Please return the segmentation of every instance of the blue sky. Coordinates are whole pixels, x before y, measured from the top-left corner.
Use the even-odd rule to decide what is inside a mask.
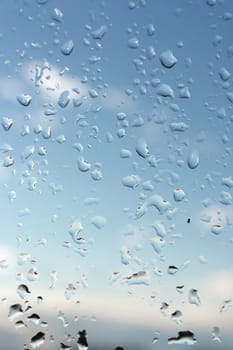
[[[90,349],[99,346],[103,349],[120,345],[128,349],[177,348],[167,344],[168,338],[177,336],[179,331],[191,330],[198,340],[193,348],[227,349],[232,342],[230,327],[232,320],[232,309],[219,313],[224,300],[231,300],[233,291],[232,250],[233,207],[232,202],[232,130],[233,126],[232,107],[232,1],[139,0],[131,1],[86,1],[64,0],[4,1],[0,4],[1,13],[0,48],[1,118],[8,117],[14,124],[7,132],[1,125],[1,168],[0,179],[2,226],[0,245],[0,278],[2,282],[1,297],[7,299],[2,306],[4,317],[0,323],[2,336],[12,335],[12,340],[6,340],[4,347],[11,349],[18,340],[20,350],[25,342],[31,350],[30,338],[40,331],[44,332],[46,340],[40,348],[57,349],[60,343],[71,344],[77,341],[77,329],[87,328]],[[10,304],[25,303],[17,293],[17,286],[27,284],[32,293],[27,297],[33,310],[49,323],[47,328],[33,325],[17,330],[7,317]],[[168,69],[160,62],[163,54],[176,57],[174,66]],[[189,296],[190,289],[197,289],[201,302],[199,306],[190,303]],[[71,98],[64,109],[58,103],[60,95],[66,90]],[[28,106],[21,105],[16,98],[22,94],[28,94],[33,98]],[[159,226],[165,234],[160,250],[153,249],[152,242],[158,242],[162,235],[153,226]],[[171,314],[177,310],[182,311],[182,324],[177,324],[171,320]],[[217,326],[221,331],[222,343],[212,339],[211,330]],[[69,40],[73,41],[73,51],[68,55],[62,54],[62,48]],[[64,328],[57,316],[59,311],[63,312],[69,321],[69,328]],[[33,282],[28,280],[28,271],[34,267],[40,276]],[[136,285],[129,282],[139,271],[145,271],[146,278],[139,277]],[[29,253],[29,259],[21,266],[17,259],[21,253]],[[161,314],[160,308],[163,301],[169,304],[167,317]],[[71,300],[66,300],[66,288],[76,288]],[[52,270],[57,272],[57,282],[50,288]],[[174,276],[168,273],[168,266],[175,266],[179,269]],[[120,276],[114,283],[110,283],[110,276],[117,271]],[[9,156],[14,158],[13,166],[5,167]],[[160,331],[158,343],[152,344],[156,331]],[[36,297],[42,294],[44,302],[37,306]],[[180,201],[175,200],[176,191],[185,195]],[[179,294],[175,288],[184,284],[184,294]],[[65,332],[71,333],[75,339],[69,342]],[[190,157],[196,163],[193,168],[187,164]],[[121,250],[126,255],[127,265],[121,257]],[[77,313],[80,319],[76,325],[74,317]],[[75,242],[75,237],[82,238],[82,243]],[[170,92],[172,96],[165,96],[164,90]],[[25,312],[21,319],[27,324]],[[15,277],[20,273],[21,281]],[[177,130],[183,124],[184,130]],[[51,334],[55,340],[49,341]]]

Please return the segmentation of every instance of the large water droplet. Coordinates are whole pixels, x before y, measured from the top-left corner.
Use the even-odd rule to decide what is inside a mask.
[[[145,271],[140,271],[138,272],[133,274],[127,277],[125,277],[125,282],[129,285],[144,285],[148,286],[150,284],[150,280],[151,281],[149,272]]]
[[[141,182],[141,178],[137,175],[129,175],[122,178],[122,182],[123,186],[128,187],[133,189],[137,187],[140,183]]]
[[[159,84],[156,90],[157,95],[164,97],[169,97],[174,98],[174,92],[170,85],[162,83],[163,84]]]
[[[31,293],[27,285],[23,284],[22,284],[18,286],[17,291],[18,295],[23,299],[24,299]]]
[[[101,25],[100,27],[93,31],[92,32],[91,34],[93,39],[100,40],[103,38],[106,33],[108,28],[107,27],[106,25]]]
[[[198,290],[196,289],[190,289],[188,297],[189,303],[192,304],[199,306],[201,302],[200,299],[200,298],[198,294]]]
[[[67,91],[63,91],[60,95],[58,101],[58,105],[62,108],[64,108],[69,104],[70,100],[70,96],[69,91],[65,90]]]
[[[17,96],[17,99],[19,103],[23,106],[29,106],[31,102],[32,98],[30,95],[26,94],[21,94]]]
[[[35,349],[41,346],[45,341],[45,333],[41,332],[39,332],[31,338],[31,342],[30,344],[33,350],[34,349]]]
[[[187,163],[189,168],[191,169],[195,169],[199,164],[199,154],[197,150],[194,149],[190,151],[187,158]]]
[[[39,325],[40,321],[40,316],[38,314],[35,313],[31,314],[31,315],[27,317],[27,321],[32,324],[35,325]]]
[[[23,315],[23,310],[21,304],[14,304],[9,307],[8,317],[11,322],[15,320],[17,318]]]
[[[177,62],[177,58],[176,58],[171,50],[167,50],[163,52],[162,52],[160,56],[160,61],[162,65],[166,68],[172,68]]]
[[[14,158],[12,156],[8,156],[4,158],[3,163],[3,167],[9,167],[13,165],[14,165]]]
[[[93,218],[92,216],[91,222],[97,229],[101,229],[106,225],[107,221],[105,217],[103,216],[94,216]]]
[[[79,337],[77,342],[77,346],[78,350],[88,350],[87,334],[86,330],[81,331],[77,332],[79,333]]]
[[[74,48],[74,44],[73,40],[69,40],[65,42],[61,47],[61,52],[65,55],[67,56],[71,54]]]
[[[173,344],[188,345],[192,345],[196,343],[196,339],[194,335],[195,334],[190,331],[182,331],[178,332],[178,337],[172,337],[168,339],[168,344]]]
[[[129,250],[126,246],[123,246],[120,251],[121,257],[121,263],[125,265],[128,265],[130,262],[132,258],[131,254]]]
[[[13,119],[12,119],[8,117],[2,117],[1,122],[1,124],[3,128],[5,131],[9,131],[13,125]]]
[[[144,158],[147,158],[148,157],[150,152],[149,151],[147,143],[145,139],[141,138],[139,139],[138,140],[136,146],[136,148],[135,148],[138,155]]]
[[[137,37],[133,37],[129,39],[128,42],[128,47],[133,49],[137,49],[139,46],[139,39]]]
[[[89,162],[85,161],[83,157],[80,157],[78,161],[78,169],[82,172],[86,172],[90,170],[91,166],[91,164]]]

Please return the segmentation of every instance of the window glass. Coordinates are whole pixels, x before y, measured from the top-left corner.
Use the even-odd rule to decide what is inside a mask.
[[[224,0],[1,0],[0,5],[0,96],[1,104],[0,127],[0,192],[1,224],[0,247],[0,325],[1,349],[151,350],[156,349],[219,349],[228,350],[232,349],[233,247],[233,161],[233,91],[232,78],[233,56],[232,32],[233,1]]]

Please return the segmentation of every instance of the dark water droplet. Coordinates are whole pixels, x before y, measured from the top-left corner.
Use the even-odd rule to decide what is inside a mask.
[[[78,350],[86,350],[88,349],[87,334],[86,330],[81,331],[77,332],[79,333],[79,337],[77,343]]]
[[[36,335],[31,338],[31,342],[30,344],[33,350],[34,349],[35,349],[41,346],[45,341],[45,333],[41,332],[38,332]]]
[[[196,339],[194,335],[191,331],[182,331],[178,332],[178,337],[172,337],[168,339],[168,344],[175,344],[188,345],[192,345],[196,343]]]

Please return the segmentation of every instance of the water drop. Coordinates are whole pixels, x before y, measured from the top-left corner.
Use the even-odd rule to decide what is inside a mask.
[[[62,108],[64,108],[69,104],[70,100],[70,96],[69,91],[65,90],[67,91],[63,91],[60,95],[58,101],[58,105]]]
[[[32,324],[35,325],[39,325],[40,321],[40,316],[38,314],[35,313],[31,314],[31,315],[27,317],[27,321]]]
[[[175,189],[173,192],[173,197],[176,202],[178,202],[182,201],[185,197],[185,192],[181,189]]]
[[[220,331],[220,328],[215,326],[215,327],[212,328],[212,340],[217,342],[220,343],[222,342]]]
[[[160,61],[162,65],[166,68],[172,68],[177,62],[177,58],[176,58],[171,50],[167,50],[163,52],[162,52],[160,56]]]
[[[149,285],[151,280],[150,279],[150,274],[146,271],[140,271],[138,272],[133,274],[127,277],[125,277],[125,280],[128,285],[143,285],[147,286]]]
[[[14,304],[9,307],[8,317],[11,322],[15,320],[17,318],[23,315],[23,310],[21,304]]]
[[[152,36],[155,32],[155,28],[153,24],[149,23],[146,28],[146,29],[148,36]]]
[[[26,94],[21,94],[17,96],[17,99],[19,103],[23,106],[29,106],[31,102],[32,98],[30,95]]]
[[[39,276],[39,274],[34,266],[33,268],[29,269],[28,274],[27,272],[27,277],[28,281],[33,282],[37,280]]]
[[[88,350],[87,334],[86,330],[83,330],[78,332],[79,336],[77,343],[77,346],[78,350]]]
[[[157,237],[153,237],[151,240],[151,244],[156,253],[159,254],[161,253],[161,249],[165,246],[165,240],[164,240],[160,237],[156,236]]]
[[[122,178],[122,182],[123,186],[128,187],[134,189],[140,184],[141,180],[141,178],[137,175],[129,175]]]
[[[137,154],[143,158],[147,158],[148,157],[150,152],[149,151],[147,143],[145,139],[141,138],[139,138],[137,142],[136,146],[135,150],[136,149]]]
[[[63,343],[60,343],[60,350],[72,350],[72,346],[69,346]]]
[[[191,331],[182,331],[178,332],[178,337],[172,337],[168,339],[168,344],[173,344],[188,345],[192,345],[196,343],[196,339],[194,335]]]
[[[186,123],[182,122],[173,122],[169,125],[171,130],[172,131],[183,132],[187,130],[189,127]]]
[[[179,268],[173,265],[170,265],[168,268],[168,274],[173,275],[175,275],[179,270]]]
[[[3,167],[9,167],[13,165],[14,165],[14,158],[12,156],[8,156],[4,158],[3,163]]]
[[[155,230],[157,235],[163,238],[164,237],[168,234],[167,233],[166,229],[164,225],[161,221],[155,221],[152,225],[152,226]]]
[[[171,314],[171,320],[175,322],[175,323],[179,325],[180,324],[182,323],[181,316],[182,318],[182,312],[179,310],[177,310]]]
[[[107,30],[108,29],[106,25],[101,25],[100,27],[93,31],[92,32],[91,34],[93,39],[98,40],[104,39],[103,38],[105,34],[106,34]]]
[[[89,162],[85,161],[83,157],[79,157],[81,158],[78,161],[78,169],[82,172],[86,172],[90,170],[91,166],[91,164]]]
[[[226,68],[222,67],[219,72],[219,75],[222,81],[226,81],[230,79],[231,75],[231,74]]]
[[[223,226],[219,224],[213,224],[211,228],[211,232],[216,235],[217,235],[221,234],[223,230]]]
[[[63,15],[62,11],[58,8],[54,8],[53,10],[52,19],[60,23],[62,23],[64,15]]]
[[[199,164],[199,154],[197,150],[194,149],[190,151],[187,158],[187,163],[189,168],[192,169],[196,169]]]
[[[169,97],[174,98],[174,92],[170,85],[162,83],[163,84],[159,84],[156,90],[157,95],[164,97]]]
[[[199,306],[201,302],[200,299],[199,295],[198,294],[198,290],[196,289],[190,289],[189,293],[188,298],[189,303],[192,304]]]
[[[223,191],[220,192],[220,197],[219,202],[225,205],[231,205],[232,203],[232,196],[229,192]]]
[[[43,344],[44,344],[45,340],[45,333],[41,332],[39,332],[31,338],[31,342],[30,344],[33,350],[34,349],[35,349],[39,347]]]
[[[96,181],[100,181],[103,177],[101,169],[94,169],[91,173],[91,175],[92,179]]]
[[[91,222],[97,229],[101,229],[106,225],[107,221],[105,217],[103,216],[94,216],[93,218],[92,216]]]
[[[17,291],[17,292],[20,297],[20,298],[24,299],[31,293],[27,285],[23,284],[22,284],[18,286]]]
[[[67,56],[71,54],[74,48],[74,44],[73,40],[69,40],[65,42],[61,47],[61,53]]]
[[[125,265],[128,265],[130,262],[132,258],[131,254],[129,250],[126,246],[123,246],[120,251],[121,257],[121,263]]]
[[[2,117],[1,122],[1,124],[3,128],[5,131],[9,131],[13,125],[13,119],[6,117]]]
[[[137,49],[139,46],[139,39],[137,37],[133,37],[129,39],[128,42],[128,47],[133,49]]]

